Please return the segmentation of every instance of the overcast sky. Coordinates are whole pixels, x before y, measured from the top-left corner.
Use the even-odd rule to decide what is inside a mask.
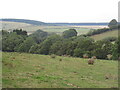
[[[28,19],[41,21],[46,22],[108,22],[113,19],[117,19],[118,17],[118,1],[120,0],[0,0],[0,9],[1,13],[0,14],[1,18],[11,18],[24,19]]]

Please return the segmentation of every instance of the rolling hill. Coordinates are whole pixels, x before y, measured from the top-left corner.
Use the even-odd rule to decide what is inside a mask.
[[[93,38],[95,40],[101,40],[108,37],[118,37],[118,30],[112,30],[114,31],[109,31],[99,34],[91,36],[91,38]]]
[[[0,21],[12,22],[16,22],[29,24],[36,25],[45,25],[46,23],[39,21],[33,20],[21,19],[0,19]]]
[[[88,65],[88,59],[76,58],[60,56],[56,56],[55,58],[50,57],[52,56],[46,55],[31,54],[23,53],[3,52],[2,59],[3,64],[2,73],[3,77],[2,78],[3,83],[3,88],[117,88],[118,86],[118,63],[117,61],[109,60],[95,60],[95,64],[93,65]]]

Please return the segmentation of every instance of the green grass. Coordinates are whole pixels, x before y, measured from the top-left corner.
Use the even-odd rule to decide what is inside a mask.
[[[61,56],[57,56],[54,58],[52,58],[48,55],[29,54],[25,53],[11,53],[3,52],[3,59],[2,57],[3,63],[3,88],[105,88],[118,87],[118,70],[117,72],[118,65],[117,61],[115,61],[109,60],[111,61],[105,60],[96,60],[94,65],[88,65],[87,62],[89,60],[80,58],[65,57]],[[108,77],[108,79],[104,78],[107,77]],[[62,61],[59,60],[62,59]]]
[[[114,30],[116,31],[109,31],[104,33],[91,36],[91,38],[93,38],[95,40],[101,40],[108,37],[118,37],[118,30]]]

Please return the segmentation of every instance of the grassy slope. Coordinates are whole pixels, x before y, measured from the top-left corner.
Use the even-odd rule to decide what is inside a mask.
[[[91,36],[91,38],[95,39],[96,40],[101,40],[107,37],[118,37],[118,30],[114,30],[116,31],[110,31],[100,34]]]
[[[78,88],[76,87],[85,88],[104,88],[117,87],[117,68],[118,66],[117,61],[97,60],[96,60],[94,65],[88,65],[87,63],[87,59],[83,59],[77,58],[57,56],[55,59],[50,57],[49,55],[39,55],[35,54],[17,53],[9,53],[3,52],[3,87],[16,88],[24,87],[33,88]],[[108,79],[104,79],[107,75]],[[62,59],[62,61],[60,61],[58,60]]]

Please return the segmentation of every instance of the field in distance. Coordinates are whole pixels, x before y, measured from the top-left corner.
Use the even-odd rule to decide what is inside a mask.
[[[79,35],[82,34],[86,34],[86,33],[90,31],[88,30],[94,29],[98,29],[103,28],[108,26],[104,26],[100,25],[102,26],[97,25],[93,26],[81,26],[77,25],[79,26],[73,25],[68,26],[70,25],[61,26],[57,26],[53,25],[54,26],[49,25],[51,26],[43,25],[35,25],[24,23],[17,22],[13,22],[1,21],[3,22],[0,21],[1,24],[2,22],[2,28],[5,30],[9,30],[10,31],[14,29],[22,29],[27,31],[29,35],[30,34],[34,32],[39,29],[44,30],[42,31],[57,33],[58,34],[62,34],[63,31],[67,30],[72,28],[73,30],[73,28],[76,29]]]
[[[12,53],[3,52],[3,76],[3,88],[107,88],[118,87],[118,63],[117,61],[109,60],[95,60],[95,64],[93,65],[88,65],[87,60],[88,62],[88,59],[78,58],[67,57],[61,56],[55,56],[55,58],[51,58],[51,56],[47,55],[30,54],[24,53]]]

